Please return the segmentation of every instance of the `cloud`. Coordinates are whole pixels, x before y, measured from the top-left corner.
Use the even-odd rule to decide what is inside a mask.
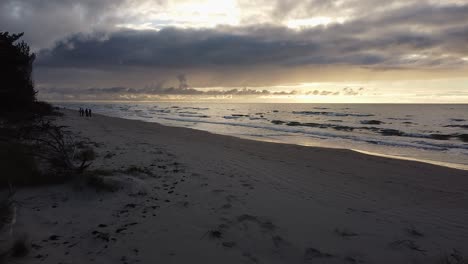
[[[106,100],[113,99],[113,100],[125,98],[132,99],[140,99],[140,100],[158,97],[177,96],[182,96],[177,99],[186,99],[192,97],[205,97],[210,96],[227,98],[240,97],[253,97],[255,98],[269,96],[286,96],[303,95],[326,96],[335,96],[339,95],[354,96],[361,95],[365,88],[354,88],[346,87],[338,91],[324,90],[305,91],[295,90],[271,91],[264,89],[247,88],[217,89],[197,89],[191,88],[184,74],[179,74],[177,78],[179,82],[178,88],[174,87],[166,87],[163,82],[140,88],[117,87],[97,88],[70,88],[66,89],[62,88],[43,88],[41,91],[47,99],[87,99],[92,98]]]
[[[468,61],[468,2],[457,0],[436,1],[430,0],[325,0],[249,0],[223,1],[203,0],[199,1],[179,0],[174,1],[126,0],[53,0],[49,1],[5,0],[0,2],[0,24],[8,31],[25,31],[26,40],[38,51],[35,74],[39,89],[54,87],[70,88],[77,87],[144,87],[149,83],[166,83],[167,87],[188,88],[182,81],[180,85],[171,77],[184,73],[179,79],[189,78],[195,87],[249,87],[308,82],[364,80],[372,78],[435,78],[459,75],[466,72]],[[309,21],[314,25],[301,27]],[[294,21],[300,26],[291,27]]]
[[[305,65],[330,65],[337,64],[384,67],[405,67],[408,63],[408,57],[415,54],[422,56],[414,57],[411,66],[428,67],[453,65],[454,62],[463,62],[459,58],[466,55],[468,48],[465,44],[467,29],[457,25],[450,29],[431,32],[412,32],[407,29],[394,28],[375,30],[380,26],[377,22],[370,24],[359,20],[345,25],[335,25],[325,28],[315,28],[299,31],[278,26],[224,27],[209,29],[189,29],[167,28],[157,31],[141,31],[131,30],[119,31],[106,35],[102,34],[88,35],[74,35],[59,43],[51,49],[40,52],[37,63],[39,67],[101,68],[132,67],[149,67],[158,68],[195,67],[206,68],[222,66],[234,66],[271,65],[285,67]],[[429,53],[430,57],[423,57]]]
[[[83,1],[65,0],[36,1],[22,0],[4,0],[0,2],[0,22],[2,29],[12,32],[25,32],[25,38],[35,50],[52,46],[57,41],[71,34],[80,33],[90,33],[96,30],[108,30],[114,27],[115,22],[119,20],[119,11],[124,4],[129,1],[121,0],[105,0],[95,1],[87,0]]]

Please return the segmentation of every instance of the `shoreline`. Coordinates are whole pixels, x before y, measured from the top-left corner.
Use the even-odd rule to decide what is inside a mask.
[[[163,124],[159,122],[155,122],[147,121],[143,119],[130,119],[122,117],[112,116],[103,114],[99,114],[107,117],[116,118],[122,118],[120,119],[135,121],[135,120],[147,123],[154,123],[163,126],[178,128],[182,128],[195,130],[207,132],[211,134],[218,135],[233,137],[240,139],[250,140],[260,142],[264,142],[278,144],[292,145],[315,148],[319,148],[349,150],[357,153],[374,156],[387,158],[392,159],[412,161],[455,169],[466,171],[468,171],[468,165],[464,164],[425,159],[422,158],[394,155],[364,150],[353,148],[346,148],[327,146],[308,144],[293,143],[283,142],[279,140],[258,137],[246,136],[230,134],[223,134],[201,129],[194,128],[182,126],[173,125],[169,125]],[[70,111],[74,111],[76,110],[64,107],[63,109],[66,109]]]
[[[68,263],[72,262],[89,263],[253,263],[437,263],[452,256],[468,256],[468,172],[419,162],[392,159],[368,155],[349,150],[272,143],[243,139],[187,128],[165,126],[160,124],[93,114],[92,118],[79,117],[77,111],[61,110],[65,115],[56,119],[55,123],[65,126],[76,136],[74,140],[88,139],[93,142],[96,158],[89,169],[105,183],[120,186],[117,191],[107,192],[86,188],[76,188],[75,183],[19,189],[15,196],[16,202],[20,204],[15,232],[26,234],[34,247],[21,263]]]
[[[428,160],[409,157],[398,156],[394,155],[390,155],[379,153],[371,152],[362,150],[354,149],[350,149],[353,151],[364,154],[375,156],[383,157],[393,159],[412,161],[424,163],[453,169],[463,170],[464,171],[468,171],[468,166],[461,164],[456,163],[452,163],[437,161]]]

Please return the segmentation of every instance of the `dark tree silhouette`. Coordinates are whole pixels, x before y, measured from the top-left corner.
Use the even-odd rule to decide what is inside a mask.
[[[32,64],[35,58],[35,54],[30,52],[30,47],[23,41],[17,42],[23,35],[23,33],[17,34],[11,34],[8,32],[0,32],[0,106],[0,112],[11,111],[28,111],[36,101],[36,92],[34,88],[32,77]]]

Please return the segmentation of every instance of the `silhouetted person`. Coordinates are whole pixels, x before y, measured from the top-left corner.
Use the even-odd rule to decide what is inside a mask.
[[[92,117],[92,110],[90,108],[88,111],[89,117]]]
[[[89,112],[87,108],[86,107],[85,112],[86,117],[90,116],[89,115]]]
[[[83,108],[80,107],[79,110],[80,117],[84,116],[84,112]]]

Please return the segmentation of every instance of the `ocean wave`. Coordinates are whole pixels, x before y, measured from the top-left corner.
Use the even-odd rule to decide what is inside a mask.
[[[184,109],[199,110],[208,110],[211,108],[196,107],[183,107],[180,109]]]
[[[295,121],[272,120],[271,123],[278,125],[294,126],[303,127],[307,127],[323,129],[329,129],[329,128],[337,130],[342,131],[352,132],[356,130],[365,130],[377,133],[383,136],[395,136],[400,137],[421,138],[425,138],[435,140],[444,140],[457,139],[464,142],[468,142],[468,134],[461,134],[457,133],[451,134],[440,134],[432,133],[428,134],[416,133],[410,133],[394,129],[389,128],[367,127],[362,126],[358,127],[324,123],[303,123]]]
[[[176,113],[183,114],[200,114],[198,112],[188,111],[179,111]]]
[[[154,117],[153,116],[149,116],[144,114],[137,114],[136,116],[143,118],[149,119],[153,119]]]
[[[202,123],[215,124],[228,126],[254,128],[279,132],[283,132],[285,137],[291,133],[300,134],[316,138],[325,139],[337,139],[335,138],[350,140],[355,142],[359,142],[398,147],[408,147],[426,150],[445,151],[449,149],[457,149],[468,150],[468,145],[464,144],[463,145],[446,143],[438,143],[419,140],[414,142],[400,141],[389,140],[384,137],[380,138],[375,138],[369,139],[368,135],[350,134],[336,134],[324,131],[311,131],[301,127],[289,126],[273,126],[257,124],[243,123],[238,122],[234,123],[206,120],[199,120],[168,117],[159,117],[163,119],[183,122]]]
[[[361,120],[360,122],[361,124],[372,125],[378,125],[385,124],[385,123],[379,120]]]
[[[171,113],[171,110],[164,109],[158,110],[153,109],[149,110],[149,112],[158,113]]]
[[[368,114],[350,113],[344,113],[334,112],[316,111],[294,111],[291,113],[295,114],[308,115],[316,115],[335,116],[347,116],[362,117],[366,117],[375,116],[372,114]]]
[[[410,118],[401,118],[389,117],[391,118],[386,118],[390,120],[395,120],[406,121],[413,120]]]
[[[447,125],[443,126],[446,127],[459,128],[468,129],[468,124],[466,125],[462,124],[464,125]]]
[[[249,115],[239,114],[233,114],[230,116],[223,116],[224,119],[237,119],[242,118],[249,117]]]
[[[182,117],[187,117],[202,118],[209,118],[209,116],[201,114],[196,113],[194,114],[186,114],[182,113],[178,115]]]
[[[223,116],[224,119],[237,119],[241,117],[231,116]]]

